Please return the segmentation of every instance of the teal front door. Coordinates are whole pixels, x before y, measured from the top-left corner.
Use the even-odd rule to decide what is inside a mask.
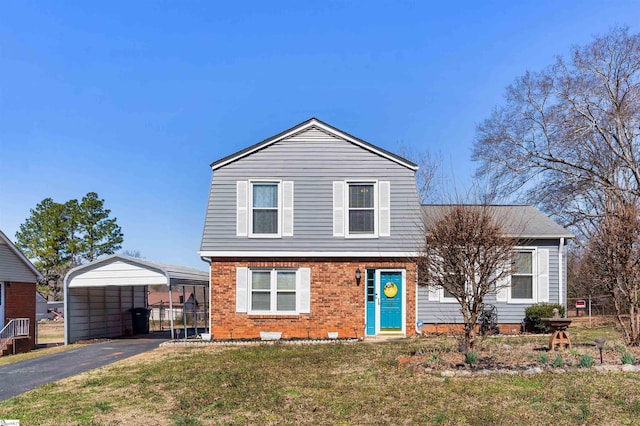
[[[403,293],[402,282],[402,274],[398,271],[389,272],[381,271],[379,277],[378,292],[380,300],[380,331],[402,331],[402,297]]]

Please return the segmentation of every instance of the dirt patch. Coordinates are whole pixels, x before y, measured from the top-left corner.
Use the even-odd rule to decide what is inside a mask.
[[[37,344],[43,345],[52,344],[60,344],[64,343],[64,323],[60,321],[41,321],[37,323]]]

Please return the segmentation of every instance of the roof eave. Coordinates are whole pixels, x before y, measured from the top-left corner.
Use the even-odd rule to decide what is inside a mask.
[[[210,164],[213,171],[238,160],[264,148],[280,140],[284,139],[311,127],[316,126],[324,130],[334,134],[348,141],[406,167],[414,171],[418,170],[419,166],[412,162],[343,131],[332,126],[316,118],[311,118],[284,131],[235,153],[227,156]]]
[[[43,280],[44,276],[41,273],[25,255],[13,243],[1,230],[0,232],[0,238],[6,243],[10,250],[14,252],[19,258],[36,276],[37,280]]]

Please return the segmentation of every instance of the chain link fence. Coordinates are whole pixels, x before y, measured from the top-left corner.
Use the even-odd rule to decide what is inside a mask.
[[[585,317],[589,316],[589,305],[591,305],[591,316],[613,315],[615,314],[615,310],[612,297],[608,295],[590,295],[574,298],[567,298],[567,317]]]

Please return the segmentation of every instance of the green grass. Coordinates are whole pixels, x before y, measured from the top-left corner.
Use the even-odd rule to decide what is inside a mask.
[[[161,348],[144,355],[43,387],[0,403],[0,418],[20,419],[22,425],[73,424],[163,424],[186,425],[215,424],[495,424],[637,424],[640,413],[640,394],[636,393],[640,375],[625,373],[601,374],[587,371],[576,374],[545,374],[530,376],[442,377],[398,366],[396,357],[418,352],[435,353],[453,348],[455,344],[446,339],[417,339],[375,344],[364,343],[299,346],[281,346]],[[518,339],[503,339],[511,345],[517,345]]]

